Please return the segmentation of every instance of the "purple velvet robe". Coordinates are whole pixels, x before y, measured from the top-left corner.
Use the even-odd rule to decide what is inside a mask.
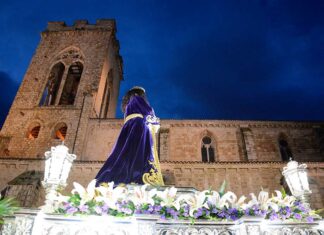
[[[154,115],[154,111],[146,101],[141,96],[132,96],[126,106],[125,117],[132,114],[142,114],[144,118],[138,117],[133,118],[127,121],[122,128],[120,134],[110,155],[103,166],[98,173],[96,177],[98,185],[103,182],[109,182],[114,181],[115,185],[121,183],[134,183],[143,184],[142,178],[143,174],[149,172],[152,167],[149,163],[149,161],[153,161],[153,156],[152,149],[153,143],[152,136],[146,122],[146,115]]]

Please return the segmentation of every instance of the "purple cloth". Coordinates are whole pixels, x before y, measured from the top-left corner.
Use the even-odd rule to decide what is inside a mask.
[[[144,118],[136,117],[129,120],[125,123],[114,147],[110,155],[103,166],[98,173],[96,177],[98,185],[103,182],[109,182],[114,181],[115,184],[124,183],[134,183],[143,184],[142,177],[143,173],[149,172],[152,167],[149,163],[149,161],[153,161],[152,147],[153,143],[152,137],[149,129],[146,123],[146,115],[154,115],[154,111],[146,101],[141,96],[132,96],[126,107],[125,116],[137,113],[142,114]]]

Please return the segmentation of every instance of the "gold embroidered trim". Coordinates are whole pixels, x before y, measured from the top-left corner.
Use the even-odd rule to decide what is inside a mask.
[[[149,160],[150,165],[152,165],[153,169],[150,170],[150,172],[143,174],[142,179],[145,184],[149,184],[155,186],[164,186],[164,183],[161,171],[160,166],[158,155],[157,146],[156,135],[158,131],[159,127],[159,125],[148,123],[148,126],[152,136],[153,142],[152,152],[153,154],[154,162],[150,162]]]
[[[143,118],[143,115],[138,113],[133,113],[135,114],[131,114],[127,116],[124,120],[124,124],[131,119],[138,117]]]

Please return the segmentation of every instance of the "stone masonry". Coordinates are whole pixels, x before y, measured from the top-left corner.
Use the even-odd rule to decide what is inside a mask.
[[[44,171],[44,152],[64,140],[71,152],[78,156],[70,175],[67,191],[71,190],[72,182],[76,181],[84,185],[93,179],[112,149],[124,121],[115,118],[120,82],[123,78],[122,58],[119,54],[119,44],[116,38],[116,24],[114,20],[99,20],[93,25],[84,20],[77,20],[71,27],[62,22],[49,22],[46,30],[42,32],[40,42],[32,59],[0,134],[0,190],[19,175],[27,171]],[[290,157],[308,164],[311,188],[313,192],[311,201],[314,208],[324,207],[324,122],[250,121],[228,120],[162,120],[159,136],[159,153],[162,171],[167,185],[190,186],[201,190],[211,187],[216,190],[225,178],[228,183],[228,189],[240,195],[258,191],[262,188],[271,190],[280,189],[281,171]],[[61,102],[65,95],[71,103]],[[44,196],[40,196],[37,205],[42,204]],[[203,162],[203,153],[206,155],[207,162]],[[202,142],[207,137],[209,143]],[[44,98],[51,102],[43,102]],[[203,148],[209,150],[204,153]]]

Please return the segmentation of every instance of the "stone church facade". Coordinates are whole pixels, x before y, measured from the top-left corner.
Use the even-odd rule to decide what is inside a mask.
[[[77,157],[70,175],[67,191],[71,190],[71,182],[77,181],[85,185],[95,176],[111,150],[123,124],[123,120],[115,119],[120,83],[123,79],[123,68],[122,59],[119,53],[119,43],[116,37],[116,24],[114,20],[98,20],[94,26],[83,20],[77,20],[71,27],[62,22],[49,22],[46,30],[41,33],[41,39],[0,133],[0,190],[11,187],[10,182],[20,182],[14,179],[29,172],[41,172],[44,168],[44,152],[63,141]],[[258,191],[262,188],[272,191],[281,188],[282,180],[281,172],[289,158],[308,163],[311,189],[313,193],[310,201],[314,208],[322,208],[324,200],[324,122],[249,121],[229,120],[162,120],[160,131],[158,135],[161,166],[166,184],[196,188],[201,190],[211,187],[216,190],[225,179],[228,183],[227,189],[240,195]],[[41,204],[41,196],[33,194],[34,200],[29,204],[35,206]],[[33,176],[34,187],[38,187]],[[24,188],[21,184],[18,189]]]

